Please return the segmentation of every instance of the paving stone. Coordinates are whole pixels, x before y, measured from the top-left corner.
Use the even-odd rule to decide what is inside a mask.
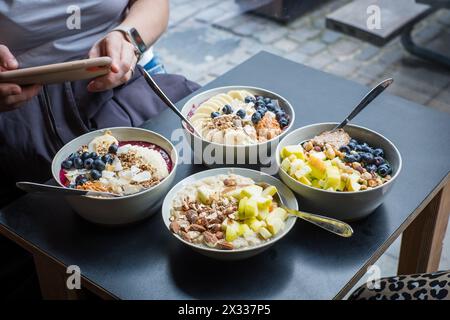
[[[300,43],[310,39],[312,39],[316,37],[320,34],[320,30],[319,29],[305,28],[300,28],[290,33],[289,32],[288,37]]]
[[[259,41],[260,43],[265,44],[271,43],[275,41],[279,40],[284,37],[287,33],[287,28],[285,28],[277,26],[273,23],[271,23],[266,26],[265,30],[254,35]]]
[[[420,104],[425,104],[430,100],[429,96],[419,91],[411,89],[411,88],[406,86],[403,84],[398,82],[394,76],[395,83],[391,85],[389,89],[391,94],[393,94],[404,98],[408,100],[413,101]]]
[[[368,44],[362,48],[360,53],[355,58],[361,61],[367,61],[371,59],[377,55],[381,51],[380,48],[370,44]]]
[[[305,64],[309,65],[308,64],[307,61],[309,58],[308,56],[302,53],[298,52],[293,52],[285,56],[285,58],[289,59],[298,63]]]
[[[322,33],[321,40],[327,44],[331,44],[336,42],[337,41],[342,38],[342,34],[330,30],[326,30]]]
[[[436,37],[443,31],[443,27],[440,25],[436,23],[432,24],[428,24],[416,32],[413,33],[413,37],[416,42],[421,44],[425,44],[432,40]]]
[[[233,32],[239,35],[246,36],[250,36],[256,33],[260,32],[264,29],[264,25],[260,22],[255,20],[251,20],[247,22],[248,23],[238,25],[233,28]]]
[[[383,52],[380,56],[379,61],[387,65],[393,64],[397,62],[403,58],[406,54],[406,53],[403,48],[400,47],[393,50],[387,52]]]
[[[280,50],[284,52],[290,52],[297,48],[298,46],[298,44],[294,41],[287,39],[281,39],[274,43],[273,45],[275,48]]]
[[[331,55],[326,51],[323,51],[315,55],[308,60],[307,64],[310,66],[321,70],[333,62],[336,61],[335,57]]]
[[[349,56],[354,54],[359,50],[360,46],[356,41],[350,40],[346,38],[344,38],[329,46],[328,49],[333,55],[344,57]]]
[[[309,41],[300,45],[299,49],[299,52],[312,56],[320,52],[326,48],[326,45],[318,41]]]
[[[332,64],[331,64],[325,68],[325,71],[332,73],[336,75],[344,77],[348,77],[356,72],[359,67],[360,67],[360,63],[356,62],[352,60],[349,60],[345,61],[339,61]]]

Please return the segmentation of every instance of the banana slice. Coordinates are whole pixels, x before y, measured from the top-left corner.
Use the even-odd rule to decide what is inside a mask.
[[[102,155],[108,152],[109,147],[113,144],[119,145],[119,141],[117,139],[107,132],[104,135],[95,137],[90,143],[89,142],[88,148],[90,152],[95,152],[98,154],[102,154]]]
[[[216,108],[213,107],[209,105],[202,105],[196,110],[195,115],[198,114],[203,114],[209,116],[212,114],[210,113],[217,111]]]
[[[197,113],[197,112],[192,116],[191,115],[190,120],[194,122],[198,120],[204,120],[210,117],[210,115],[208,115],[205,113]]]
[[[244,91],[234,90],[228,92],[228,95],[235,99],[237,99],[243,101],[244,101],[246,96],[245,97]]]
[[[219,94],[218,97],[222,98],[224,100],[229,104],[232,103],[233,99],[234,98],[228,95],[229,94],[221,93],[223,94]]]

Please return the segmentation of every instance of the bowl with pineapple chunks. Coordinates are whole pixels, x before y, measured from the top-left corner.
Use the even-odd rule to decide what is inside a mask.
[[[377,207],[382,204],[391,189],[401,170],[402,160],[400,153],[393,143],[379,133],[366,128],[354,125],[347,125],[344,130],[332,131],[338,123],[321,123],[307,126],[297,129],[286,136],[277,147],[276,160],[279,167],[279,174],[283,182],[296,193],[301,196],[302,205],[315,212],[341,220],[352,221],[363,218],[374,212]]]
[[[293,209],[298,209],[298,203],[293,193],[279,180],[262,172],[243,168],[219,168],[204,171],[188,177],[175,185],[165,198],[162,208],[163,220],[170,233],[177,239],[198,252],[209,257],[222,260],[238,260],[248,258],[263,252],[282,238],[291,230],[297,218],[290,216],[272,197],[277,191],[286,206]],[[257,184],[261,181],[268,185],[264,188]]]

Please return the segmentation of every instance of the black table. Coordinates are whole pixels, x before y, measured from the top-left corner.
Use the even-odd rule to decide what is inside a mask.
[[[349,239],[340,238],[300,221],[285,239],[259,256],[240,262],[220,262],[198,255],[171,237],[158,214],[139,224],[122,228],[102,228],[84,221],[69,209],[62,199],[31,195],[25,196],[0,211],[0,232],[33,253],[44,296],[50,298],[74,298],[78,292],[65,290],[66,265],[77,265],[81,268],[83,287],[107,298],[136,299],[189,299],[193,298],[272,299],[321,299],[342,298],[373,263],[404,230],[399,273],[436,270],[439,262],[440,250],[449,212],[449,189],[447,185],[450,168],[448,138],[450,134],[450,116],[385,93],[353,122],[375,129],[392,140],[403,154],[404,168],[392,192],[381,207],[367,219],[353,224],[355,235]],[[292,102],[296,109],[296,127],[318,122],[340,120],[366,92],[367,88],[349,81],[312,69],[267,53],[261,53],[206,86],[203,90],[222,85],[254,85],[278,92]],[[168,110],[144,126],[170,137],[172,129],[178,126],[179,120]],[[179,165],[176,181],[194,172],[205,169],[201,166]]]

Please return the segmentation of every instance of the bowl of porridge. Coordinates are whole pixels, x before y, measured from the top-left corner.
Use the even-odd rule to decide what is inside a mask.
[[[52,171],[53,177],[58,184],[64,187],[90,191],[97,191],[114,194],[114,197],[84,196],[66,196],[67,203],[81,216],[87,220],[101,225],[120,225],[132,223],[148,217],[157,210],[174,179],[178,158],[174,147],[171,142],[159,134],[145,129],[122,127],[116,127],[89,132],[67,143],[55,156],[52,163]]]

